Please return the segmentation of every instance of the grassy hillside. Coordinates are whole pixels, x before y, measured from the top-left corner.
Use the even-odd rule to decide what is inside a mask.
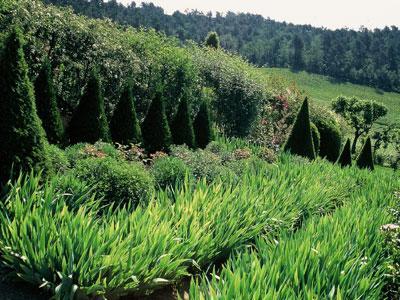
[[[294,72],[288,69],[275,68],[262,69],[267,74],[277,75],[277,76],[282,77],[288,81],[295,81],[299,88],[302,90],[313,99],[322,105],[329,106],[332,99],[336,98],[338,95],[355,96],[365,99],[371,99],[383,103],[388,107],[389,111],[388,115],[380,121],[383,123],[394,122],[400,122],[400,94],[392,92],[383,92],[370,87],[348,83],[337,82],[330,77],[307,73],[308,72]]]

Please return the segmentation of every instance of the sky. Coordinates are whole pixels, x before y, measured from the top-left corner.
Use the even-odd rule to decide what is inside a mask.
[[[320,27],[324,27],[332,29],[348,27],[346,28],[358,29],[362,26],[366,27],[370,29],[394,25],[400,27],[400,0],[158,0],[148,1],[136,0],[135,3],[148,2],[152,2],[156,5],[164,8],[165,12],[170,14],[177,10],[183,12],[187,9],[195,9],[205,12],[211,11],[228,12],[226,11],[255,13],[279,21],[284,21],[296,24],[309,24]],[[132,2],[132,0],[116,0],[125,4]]]

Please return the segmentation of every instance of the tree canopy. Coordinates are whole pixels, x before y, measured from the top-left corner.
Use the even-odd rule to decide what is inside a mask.
[[[380,118],[386,115],[388,110],[385,105],[376,102],[372,100],[362,100],[355,97],[350,97],[340,96],[332,102],[332,109],[337,113],[344,117],[345,119],[354,130],[354,138],[352,146],[352,153],[355,153],[358,139],[363,135],[369,133],[374,123]]]

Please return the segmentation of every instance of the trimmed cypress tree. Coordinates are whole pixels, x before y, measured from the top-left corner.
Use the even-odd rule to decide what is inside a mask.
[[[294,125],[287,141],[284,147],[285,151],[308,158],[312,160],[316,158],[312,135],[310,122],[309,113],[308,99],[306,97],[297,116]]]
[[[197,114],[193,124],[194,126],[195,138],[196,142],[196,146],[203,149],[214,139],[214,135],[212,125],[210,113],[209,106],[207,101],[203,101],[200,106],[199,112]]]
[[[368,137],[356,161],[356,164],[359,168],[368,169],[372,171],[374,170],[374,164],[372,150],[372,146],[370,137]]]
[[[96,70],[92,70],[90,76],[87,86],[76,110],[75,111],[70,123],[69,132],[70,142],[73,144],[81,142],[94,143],[100,140],[107,142],[110,141],[109,127],[108,125],[104,107],[104,99],[102,93],[100,80]]]
[[[165,111],[165,107],[163,99],[161,93],[158,92],[152,102],[150,106],[142,126],[142,133],[144,145],[146,149],[149,153],[153,153],[157,151],[168,151],[172,141],[170,130]]]
[[[49,60],[46,59],[38,76],[35,82],[35,90],[37,111],[40,118],[42,122],[43,127],[46,133],[48,141],[53,144],[58,144],[62,143],[64,135],[64,127],[61,118],[60,112],[57,105],[57,98],[55,93],[51,71],[51,66]]]
[[[351,147],[351,143],[350,139],[347,139],[347,141],[337,161],[337,165],[338,164],[342,167],[351,166],[352,164]]]
[[[133,144],[137,144],[141,143],[141,131],[135,108],[134,99],[132,89],[132,84],[130,81],[125,87],[121,95],[120,101],[117,105],[111,120],[110,128],[113,141],[124,145]]]
[[[219,36],[217,32],[209,32],[205,40],[205,44],[208,48],[209,47],[216,49],[219,49],[220,47],[220,41]]]
[[[4,49],[0,58],[0,136],[1,140],[0,153],[0,182],[3,184],[20,171],[47,169],[48,165],[48,161],[45,148],[47,142],[44,131],[37,113],[33,88],[28,76],[28,67],[24,57],[22,32],[17,28],[14,28],[7,38],[4,44]]]
[[[188,147],[193,148],[195,147],[195,137],[194,133],[193,124],[190,115],[190,110],[188,102],[186,98],[183,98],[179,104],[178,110],[175,116],[171,127],[174,144],[179,145],[186,144]]]

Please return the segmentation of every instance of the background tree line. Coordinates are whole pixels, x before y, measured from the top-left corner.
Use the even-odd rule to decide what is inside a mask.
[[[43,0],[56,5],[71,6],[78,13],[97,18],[110,18],[120,23],[131,25],[135,27],[151,27],[177,37],[182,41],[190,39],[199,42],[203,41],[208,32],[215,31],[219,34],[222,47],[228,50],[237,52],[244,56],[251,62],[260,66],[279,67],[290,67],[297,70],[304,70],[315,73],[331,76],[339,80],[368,85],[388,91],[400,91],[400,30],[394,26],[381,29],[369,30],[362,28],[358,31],[346,29],[334,30],[313,27],[309,25],[298,25],[266,19],[259,15],[229,12],[224,16],[218,13],[214,16],[210,13],[205,14],[196,10],[185,13],[176,12],[172,15],[165,14],[163,9],[151,3],[138,5],[134,1],[127,7],[114,0],[109,1],[99,0]]]

